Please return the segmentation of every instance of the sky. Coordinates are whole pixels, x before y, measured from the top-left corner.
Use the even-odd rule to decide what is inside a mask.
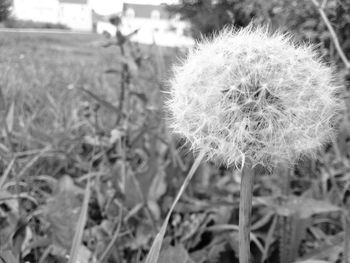
[[[157,5],[163,3],[167,3],[169,4],[178,2],[178,0],[124,0],[126,1],[120,0],[91,0],[91,5],[92,3],[93,8],[98,14],[105,15],[109,15],[118,13],[122,11],[122,6],[123,2],[139,4],[153,4]]]

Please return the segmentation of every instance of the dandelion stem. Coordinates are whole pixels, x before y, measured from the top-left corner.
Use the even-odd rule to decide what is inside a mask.
[[[344,241],[344,251],[343,253],[344,263],[350,263],[350,257],[349,259],[350,253],[350,199],[349,197],[345,199],[345,204],[344,223],[344,230],[345,234]]]
[[[239,222],[239,263],[251,263],[250,254],[250,227],[252,202],[253,188],[253,184],[255,172],[250,161],[247,161],[243,167],[241,183],[240,194]]]

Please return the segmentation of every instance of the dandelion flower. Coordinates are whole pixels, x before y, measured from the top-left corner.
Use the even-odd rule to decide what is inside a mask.
[[[177,196],[155,241],[145,263],[157,262],[161,242],[172,211],[203,157],[229,165],[242,166],[239,215],[239,263],[250,263],[250,224],[253,184],[254,176],[260,172],[255,165],[260,164],[271,169],[276,162],[292,163],[301,155],[311,155],[334,136],[335,132],[334,124],[339,113],[343,108],[343,104],[339,97],[340,87],[336,82],[333,70],[323,62],[312,45],[294,43],[290,35],[278,33],[270,34],[266,28],[250,26],[242,30],[225,29],[215,37],[198,44],[181,64],[174,69],[174,77],[170,83],[170,96],[167,105],[171,115],[171,126],[173,130],[186,138],[194,151],[200,152]]]
[[[253,165],[260,164],[270,168],[272,161],[285,161],[292,162],[301,155],[311,155],[324,144],[330,140],[334,134],[334,120],[343,106],[338,96],[340,87],[335,80],[333,69],[324,63],[312,45],[294,43],[290,35],[278,33],[270,34],[266,28],[250,26],[241,30],[225,29],[212,38],[197,45],[183,62],[174,68],[174,77],[170,83],[170,96],[167,106],[170,112],[172,129],[187,139],[194,151],[205,151],[207,158],[229,165],[239,165],[248,158]]]

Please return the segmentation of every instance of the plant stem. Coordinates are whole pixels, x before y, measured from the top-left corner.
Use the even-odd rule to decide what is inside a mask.
[[[344,247],[344,254],[343,252],[344,263],[350,263],[350,258],[349,260],[350,252],[350,220],[348,214],[346,214],[344,219],[345,229]]]
[[[252,206],[253,186],[255,172],[249,159],[244,165],[241,177],[240,199],[239,216],[239,263],[251,263],[250,250],[250,235],[251,213]]]
[[[344,241],[344,247],[343,258],[344,258],[343,262],[346,263],[350,263],[350,258],[349,260],[350,252],[350,197],[347,197],[345,201],[344,202],[345,207],[344,220],[344,230],[345,234]]]
[[[350,69],[350,62],[347,58],[339,42],[339,40],[332,25],[331,24],[324,10],[324,9],[326,5],[327,1],[324,0],[321,6],[317,1],[318,0],[311,0],[318,10],[331,35],[331,37],[334,43],[336,49],[341,59],[345,65],[346,69]]]

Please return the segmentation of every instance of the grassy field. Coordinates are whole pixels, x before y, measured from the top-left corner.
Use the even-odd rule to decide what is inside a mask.
[[[178,51],[125,43],[122,49],[112,41],[95,35],[0,33],[0,132],[0,258],[9,263],[25,262],[36,263],[141,262],[145,257],[193,160],[179,139],[170,134],[166,125],[163,106],[167,80],[170,75],[170,64],[181,55]],[[300,260],[330,260],[325,262],[338,262],[343,250],[344,238],[350,223],[344,220],[345,202],[348,195],[347,185],[349,180],[348,149],[349,120],[344,118],[337,141],[331,142],[315,161],[304,159],[292,168],[279,167],[270,175],[256,178],[253,205],[251,250],[255,263],[285,263]],[[210,163],[202,163],[192,182],[170,220],[159,262],[176,263],[192,263],[237,262],[238,238],[237,231],[240,172],[230,168],[218,167]]]
[[[2,175],[0,181],[0,210],[3,221],[0,230],[0,252],[10,251],[14,256],[24,258],[30,262],[61,262],[72,251],[78,257],[85,257],[82,262],[87,262],[87,257],[104,259],[108,257],[114,244],[113,233],[125,216],[132,217],[132,208],[145,209],[143,195],[147,195],[157,167],[148,167],[158,161],[155,145],[167,139],[160,113],[162,79],[165,73],[164,51],[155,47],[142,47],[126,44],[122,54],[118,45],[109,45],[107,40],[95,35],[0,33],[0,60],[2,135],[0,145]],[[79,218],[79,208],[84,205],[82,199],[87,197],[86,178],[92,179],[91,196],[85,218]],[[141,191],[136,191],[130,174],[138,176],[143,173]],[[77,229],[83,229],[88,223],[83,236],[72,242]],[[134,233],[123,226],[123,237],[132,240]],[[160,209],[154,202],[153,207],[159,218]],[[114,252],[113,257],[122,257]],[[148,213],[148,219],[153,217]],[[155,233],[150,232],[149,237]]]
[[[5,103],[9,104],[14,103],[17,117],[23,117],[21,131],[28,134],[27,129],[37,129],[31,124],[36,123],[41,125],[37,127],[40,133],[53,133],[58,128],[65,130],[71,127],[71,121],[79,107],[85,107],[90,103],[86,98],[98,103],[90,94],[82,92],[82,89],[89,90],[117,107],[121,90],[121,79],[122,65],[127,63],[130,74],[130,78],[133,91],[147,93],[152,103],[158,100],[161,81],[160,73],[156,66],[159,62],[143,54],[152,54],[153,50],[143,47],[134,48],[127,49],[127,54],[121,56],[118,46],[103,47],[108,42],[100,36],[94,35],[29,34],[3,33],[0,42],[1,47],[0,54],[1,61],[0,66],[0,79]],[[107,124],[110,123],[111,108],[106,107],[100,110],[105,111],[101,118],[106,120]],[[14,121],[13,126],[20,125],[19,120]],[[135,64],[139,60],[143,60],[141,65]]]
[[[93,89],[98,92],[103,90],[107,84],[104,86],[98,82],[102,75],[104,70],[116,63],[117,57],[112,51],[96,46],[101,39],[91,35],[52,35],[3,33],[0,44],[1,48],[0,54],[1,60],[1,80],[3,92],[5,95],[5,101],[9,102],[14,97],[17,110],[24,110],[23,114],[28,114],[27,110],[22,107],[26,107],[33,112],[40,111],[44,114],[50,114],[50,112],[43,109],[49,106],[50,101],[55,103],[60,115],[69,110],[77,97],[74,91],[70,92],[67,90],[77,87],[85,87]],[[37,114],[36,118],[41,118]]]

